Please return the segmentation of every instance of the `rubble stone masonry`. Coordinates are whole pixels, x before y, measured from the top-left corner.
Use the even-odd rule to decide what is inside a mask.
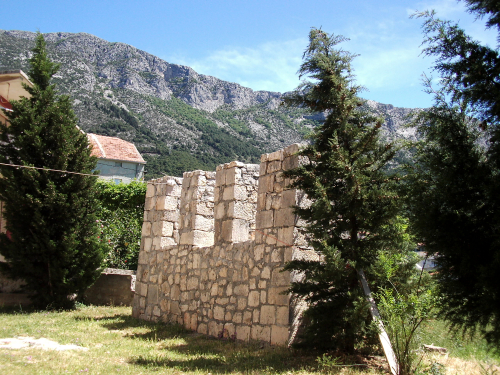
[[[215,172],[196,171],[184,173],[183,178],[165,177],[148,182],[139,262],[132,315],[142,319],[155,321],[176,322],[196,332],[213,336],[243,340],[258,340],[277,345],[288,345],[293,338],[297,327],[297,310],[286,291],[291,281],[290,272],[281,272],[285,262],[297,257],[307,245],[299,233],[292,206],[301,204],[301,196],[296,190],[288,188],[289,182],[281,175],[283,171],[297,166],[299,145],[295,144],[282,150],[262,155],[260,165],[252,165],[236,162],[220,165]]]

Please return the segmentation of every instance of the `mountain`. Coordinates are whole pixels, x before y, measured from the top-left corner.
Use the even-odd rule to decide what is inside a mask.
[[[147,179],[166,174],[180,176],[184,171],[198,169],[214,169],[216,165],[229,161],[258,162],[261,153],[274,151],[296,142],[302,142],[306,134],[324,118],[323,114],[312,114],[301,108],[286,108],[280,105],[283,94],[275,92],[257,91],[207,75],[199,74],[189,67],[169,63],[148,53],[126,44],[109,42],[87,33],[44,33],[50,58],[62,65],[54,80],[61,94],[68,94],[74,101],[74,109],[82,129],[88,132],[119,137],[134,143],[147,161]],[[28,69],[28,63],[36,34],[31,32],[0,30],[0,70]],[[368,100],[366,105],[387,120],[383,127],[385,136],[390,139],[413,136],[410,131],[401,127],[411,109],[394,107]]]

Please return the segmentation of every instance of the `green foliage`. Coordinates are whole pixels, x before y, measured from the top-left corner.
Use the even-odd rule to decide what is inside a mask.
[[[322,261],[295,260],[287,264],[285,268],[303,275],[302,280],[292,283],[290,291],[304,298],[310,306],[307,312],[310,322],[304,338],[318,347],[338,348],[351,352],[373,332],[369,324],[371,319],[363,291],[358,280],[357,269],[366,269],[369,278],[376,285],[371,267],[377,262],[379,251],[398,252],[397,238],[401,237],[397,230],[399,202],[395,188],[398,180],[397,176],[389,177],[382,171],[394,154],[393,146],[380,143],[379,134],[382,120],[363,110],[363,100],[356,95],[361,88],[353,84],[351,68],[352,55],[334,47],[345,39],[339,36],[331,36],[320,30],[312,29],[309,36],[309,45],[304,54],[304,61],[299,72],[301,76],[308,76],[315,81],[302,84],[285,102],[288,106],[303,106],[314,112],[327,111],[328,115],[324,123],[317,127],[312,137],[313,143],[299,152],[304,160],[300,167],[285,174],[294,179],[292,186],[303,190],[311,201],[310,207],[296,207],[296,213],[307,222],[305,229],[310,243]]]
[[[141,233],[144,211],[146,188],[147,184],[143,182],[134,181],[128,184],[116,184],[112,181],[100,180],[96,183],[97,191],[97,199],[99,203],[99,208],[97,212],[98,224],[100,228],[99,240],[106,246],[107,250],[106,256],[102,267],[136,270],[138,263],[138,258],[140,247]]]
[[[438,289],[442,296],[440,300],[440,311],[442,316],[447,319],[454,330],[471,333],[478,329],[483,332],[490,343],[497,349],[500,342],[500,285],[497,280],[500,269],[499,231],[500,227],[500,129],[498,125],[500,110],[500,84],[498,80],[500,69],[498,51],[481,45],[469,37],[456,25],[435,18],[434,12],[426,12],[419,15],[425,19],[424,28],[427,46],[425,51],[428,55],[437,56],[436,70],[442,75],[442,87],[435,89],[427,81],[427,87],[435,96],[435,106],[417,116],[414,123],[422,141],[416,144],[415,164],[409,168],[409,204],[412,226],[420,241],[425,242],[426,250],[435,256],[439,271],[437,276]],[[469,5],[474,4],[470,9],[481,14],[491,14],[490,2],[468,1]]]
[[[1,265],[10,277],[23,279],[36,307],[68,308],[83,297],[83,293],[99,275],[99,269],[103,256],[103,247],[98,243],[95,210],[95,182],[98,178],[69,173],[62,173],[46,170],[51,169],[89,174],[95,168],[96,159],[91,157],[87,137],[76,128],[77,120],[72,110],[72,104],[67,96],[57,96],[55,86],[49,82],[59,67],[47,58],[43,36],[38,34],[28,75],[35,86],[24,86],[31,96],[12,102],[13,112],[6,112],[11,126],[1,125],[0,162],[44,169],[16,168],[1,166],[0,197],[5,203],[5,214],[10,235],[0,234],[0,252],[8,262]]]
[[[436,302],[433,283],[429,275],[423,271],[417,273],[415,269],[416,253],[408,252],[391,255],[383,254],[379,257],[379,265],[384,271],[385,279],[391,286],[380,288],[376,294],[377,304],[382,317],[385,328],[389,336],[399,367],[398,375],[411,375],[422,368],[422,356],[418,351],[421,347],[421,332],[428,320],[434,316],[433,308]],[[400,271],[404,263],[411,266],[413,271],[402,284]]]

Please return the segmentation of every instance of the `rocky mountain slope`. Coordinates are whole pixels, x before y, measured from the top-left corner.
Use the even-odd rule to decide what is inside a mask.
[[[50,57],[62,66],[55,79],[60,92],[73,98],[75,110],[83,130],[100,134],[115,136],[134,142],[147,161],[148,179],[164,174],[181,175],[183,171],[197,169],[213,169],[218,164],[232,160],[256,163],[261,153],[273,151],[295,142],[302,142],[305,134],[322,120],[322,114],[311,114],[300,108],[285,108],[280,105],[283,93],[256,91],[206,75],[199,74],[189,67],[169,63],[136,48],[122,43],[112,43],[86,33],[44,33]],[[21,31],[0,31],[0,70],[28,69],[28,62],[36,33]],[[367,105],[386,119],[384,130],[387,138],[412,137],[411,133],[401,128],[405,117],[411,110],[368,101]]]

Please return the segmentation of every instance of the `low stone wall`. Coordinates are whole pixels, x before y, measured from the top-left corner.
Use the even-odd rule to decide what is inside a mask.
[[[97,305],[131,306],[135,292],[135,282],[136,280],[135,271],[115,269],[105,269],[96,281],[85,293],[85,299],[88,304]]]
[[[113,269],[105,269],[93,285],[86,291],[85,295],[87,303],[95,305],[116,305],[131,306],[135,292],[136,271]],[[0,306],[5,305],[19,305],[26,306],[31,304],[27,294],[22,293],[22,283],[18,280],[11,280],[0,274]]]
[[[202,334],[246,340],[254,339],[277,345],[287,345],[293,340],[300,322],[301,303],[291,302],[286,292],[295,275],[283,271],[284,262],[303,256],[308,245],[298,229],[292,206],[303,204],[301,193],[289,188],[289,182],[283,176],[282,171],[298,166],[298,144],[273,153],[262,155],[260,166],[234,162],[218,166],[216,172],[193,171],[185,173],[183,179],[166,177],[148,182],[136,291],[133,303],[133,316],[146,320],[175,322]],[[173,213],[178,206],[177,216]],[[177,221],[166,220],[175,217]]]

